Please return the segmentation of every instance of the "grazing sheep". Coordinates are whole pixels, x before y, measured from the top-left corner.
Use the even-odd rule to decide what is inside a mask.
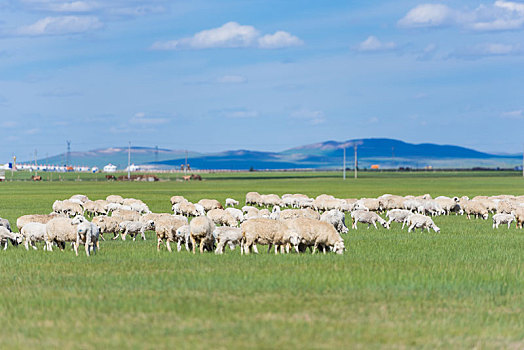
[[[194,205],[197,212],[198,216],[202,216],[206,215],[206,211],[204,207],[200,204],[197,203],[195,204]]]
[[[412,212],[408,210],[402,209],[392,209],[386,213],[386,217],[390,219],[388,220],[387,224],[389,225],[394,221],[400,223],[402,223],[402,229],[404,228],[405,222],[408,216],[412,214]]]
[[[510,228],[510,224],[514,221],[516,220],[515,215],[511,214],[499,213],[492,216],[493,223],[493,229],[498,228],[500,224],[507,224],[508,229]]]
[[[282,220],[288,220],[303,217],[312,218],[310,219],[320,220],[320,214],[316,211],[309,208],[304,208],[306,209],[286,209],[280,212],[279,219]]]
[[[215,209],[223,209],[222,205],[221,204],[218,200],[210,199],[202,199],[197,203],[203,206],[206,212]]]
[[[358,210],[351,212],[351,216],[353,221],[352,226],[353,229],[357,229],[357,223],[359,222],[368,224],[368,230],[371,224],[376,228],[377,228],[376,222],[378,222],[384,227],[388,229],[390,228],[389,224],[383,219],[379,215],[372,211],[366,211]]]
[[[515,212],[516,224],[516,228],[518,228],[522,229],[524,221],[524,207],[518,207]]]
[[[16,223],[19,233],[22,229],[25,224],[32,222],[42,223],[45,224],[47,223],[54,218],[61,217],[61,215],[59,214],[54,213],[52,214],[44,214],[42,215],[38,214],[34,214],[24,215],[18,218]]]
[[[280,216],[281,210],[279,206],[274,206],[272,211],[270,215],[270,219],[277,220],[281,217]]]
[[[253,207],[249,208],[244,216],[244,219],[247,220],[252,219],[259,218],[259,213],[260,211],[256,208]]]
[[[440,228],[436,226],[432,219],[429,217],[424,215],[418,214],[412,214],[406,219],[406,223],[408,226],[408,232],[410,232],[415,229],[420,228],[422,232],[426,227],[428,231],[429,232],[432,228],[436,233],[440,233]]]
[[[117,210],[112,213],[112,217],[120,221],[120,222],[125,221],[139,221],[141,216],[140,215],[140,214],[135,211],[122,209],[118,209],[120,210]]]
[[[484,202],[483,202],[476,200],[471,200],[464,203],[463,208],[466,215],[467,213],[467,218],[470,219],[470,216],[473,215],[477,218],[480,216],[481,217],[485,220],[487,220],[489,215],[488,209]]]
[[[35,251],[37,249],[36,242],[45,241],[46,228],[46,224],[33,222],[25,224],[20,232],[24,239],[24,245],[27,251],[30,244]]]
[[[260,218],[267,218],[269,219],[271,214],[268,209],[261,209],[260,211],[259,209],[258,216]]]
[[[11,226],[8,220],[6,219],[0,218],[0,226],[2,226],[6,228],[10,231],[12,231],[11,228]]]
[[[92,219],[92,223],[99,227],[99,231],[100,237],[104,240],[103,234],[108,233],[113,233],[114,237],[111,239],[114,240],[120,236],[119,221],[117,218],[111,217],[104,215],[100,215],[102,216],[97,216]]]
[[[252,204],[257,205],[260,201],[261,203],[261,195],[257,192],[249,192],[246,194],[246,198],[245,202],[247,206],[248,205]]]
[[[3,250],[7,250],[8,243],[10,240],[12,244],[15,245],[21,244],[23,242],[23,238],[21,234],[12,232],[5,227],[4,226],[0,226],[0,243],[4,245],[4,246]]]
[[[183,196],[172,196],[170,199],[172,205],[183,202],[187,202],[187,198],[186,200]]]
[[[268,208],[271,206],[279,205],[283,204],[281,199],[278,195],[274,194],[268,194],[266,195],[261,195],[261,197],[259,203],[256,203],[260,206],[265,206]]]
[[[83,208],[85,213],[90,216],[103,215],[107,214],[107,209],[106,211],[105,206],[109,203],[105,203],[94,201],[88,201],[83,204]]]
[[[120,222],[119,226],[122,238],[125,242],[127,234],[130,234],[134,242],[137,235],[140,234],[142,238],[142,240],[146,240],[145,231],[148,230],[155,230],[155,222],[152,220],[150,220],[146,222],[132,221],[126,221]]]
[[[242,223],[244,220],[244,216],[243,212],[239,209],[233,208],[226,208],[225,211],[229,213],[232,217],[240,223]]]
[[[320,218],[320,221],[326,222],[332,224],[339,233],[346,233],[349,231],[345,223],[345,215],[343,212],[336,210],[331,210],[323,213]]]
[[[173,252],[171,248],[170,243],[176,241],[176,233],[179,228],[185,225],[188,225],[188,218],[181,216],[169,216],[167,217],[161,217],[155,221],[155,230],[157,238],[157,251],[160,251],[161,244],[165,241],[166,246],[169,252]]]
[[[110,203],[114,203],[121,204],[121,206],[124,202],[124,198],[122,196],[118,195],[110,195],[106,197],[106,201]]]
[[[209,211],[208,210],[207,217],[209,218],[213,221],[215,225],[228,226],[233,227],[238,226],[238,221],[228,212],[222,209],[213,209]]]
[[[240,204],[237,200],[235,200],[232,198],[226,198],[226,207],[234,207]]]
[[[223,254],[225,245],[228,244],[230,248],[230,250],[234,250],[236,245],[240,245],[242,240],[242,229],[235,227],[229,227],[223,226],[225,227],[217,227],[213,232],[214,239],[217,243],[217,247],[214,254]]]
[[[499,213],[506,214],[510,214],[515,211],[517,207],[516,203],[509,200],[500,200],[496,205],[496,212]]]
[[[203,254],[205,245],[211,245],[215,242],[212,234],[215,228],[215,225],[212,220],[205,216],[201,216],[193,219],[190,223],[190,237],[192,245],[193,255],[196,251],[197,241],[200,245],[200,253]]]
[[[245,205],[247,206],[244,206],[241,208],[242,212],[246,214],[249,210],[254,209],[258,211],[258,208],[257,208],[253,206]]]
[[[361,199],[357,201],[357,204],[362,206],[366,208],[370,211],[375,211],[373,212],[382,211],[381,205],[381,201],[379,199],[371,198],[361,198]]]
[[[187,202],[182,202],[180,203],[179,204],[179,213],[187,217],[192,216],[194,217],[199,216],[200,213],[198,211],[193,203]]]
[[[308,218],[299,218],[287,221],[288,230],[296,234],[300,241],[300,246],[304,246],[304,249],[298,249],[304,251],[306,247],[313,247],[312,251],[313,255],[317,249],[322,249],[324,253],[329,249],[337,254],[343,254],[345,250],[344,241],[332,224]]]
[[[242,236],[242,243],[241,254],[249,254],[251,249],[258,254],[256,244],[269,245],[268,251],[270,250],[272,245],[275,245],[275,254],[278,254],[277,246],[284,247],[290,244],[295,247],[295,249],[298,253],[298,246],[300,242],[300,236],[295,231],[291,230],[287,227],[287,222],[268,219],[266,218],[260,218],[245,221],[241,226]]]
[[[46,247],[48,251],[52,251],[52,247],[53,243],[57,244],[62,251],[65,247],[65,242],[76,242],[77,237],[77,233],[76,226],[72,224],[72,219],[64,217],[56,217],[47,222],[46,227],[46,232],[45,237]]]
[[[175,238],[175,239],[177,243],[177,251],[180,252],[181,250],[182,244],[184,244],[186,248],[186,249],[189,253],[191,251],[190,246],[191,242],[190,235],[190,226],[188,225],[184,225],[176,229]]]
[[[99,229],[97,225],[93,223],[88,221],[82,216],[76,216],[71,222],[72,225],[76,225],[77,237],[74,246],[74,250],[77,257],[78,255],[78,248],[81,243],[85,245],[86,256],[90,256],[90,250],[93,250],[94,254],[98,248],[99,250]]]
[[[70,200],[78,200],[82,203],[85,203],[90,200],[89,199],[86,195],[79,194],[73,195],[70,198]]]
[[[64,214],[70,217],[73,217],[77,215],[83,215],[83,209],[81,205],[77,203],[67,200],[61,201],[57,200],[53,203],[52,208],[55,213]]]

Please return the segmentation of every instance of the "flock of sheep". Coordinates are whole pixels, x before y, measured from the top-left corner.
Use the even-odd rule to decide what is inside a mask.
[[[103,234],[113,234],[112,239],[131,237],[133,241],[139,236],[145,241],[145,230],[155,230],[157,238],[157,251],[164,245],[171,252],[171,243],[176,243],[178,252],[184,247],[195,254],[197,247],[201,253],[214,250],[216,254],[222,254],[226,245],[232,250],[239,245],[241,254],[258,253],[257,245],[267,245],[269,251],[274,247],[275,253],[304,252],[308,248],[314,253],[318,250],[343,254],[345,247],[341,234],[347,233],[348,229],[345,222],[346,212],[350,213],[353,229],[357,229],[357,223],[363,223],[377,228],[377,223],[388,229],[392,222],[402,223],[402,228],[408,226],[408,233],[417,228],[441,232],[431,217],[442,215],[456,214],[485,219],[492,213],[493,229],[507,223],[508,229],[513,221],[521,228],[524,221],[524,196],[501,195],[453,198],[442,196],[433,199],[429,194],[416,197],[385,194],[377,198],[341,199],[324,194],[312,199],[302,194],[286,194],[281,197],[274,194],[262,195],[256,192],[248,192],[245,199],[246,205],[239,209],[239,201],[228,197],[225,202],[225,209],[219,201],[212,199],[203,199],[193,204],[180,195],[171,197],[172,213],[152,213],[143,201],[111,194],[104,200],[90,200],[84,195],[75,195],[66,200],[53,202],[51,215],[25,215],[18,218],[16,223],[19,233],[13,232],[8,220],[0,219],[0,241],[6,250],[9,242],[17,245],[23,243],[27,249],[37,249],[36,242],[44,242],[44,249],[50,251],[56,246],[63,250],[67,243],[71,244],[77,256],[79,246],[84,245],[87,256],[99,249],[99,239],[104,240]]]

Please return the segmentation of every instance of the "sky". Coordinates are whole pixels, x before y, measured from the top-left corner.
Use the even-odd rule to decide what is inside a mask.
[[[415,143],[453,144],[495,153],[521,153],[524,142],[524,1],[422,1],[194,0],[190,1],[136,0],[91,1],[33,0],[0,0],[0,128],[3,140],[0,150],[0,163],[16,155],[20,160],[32,159],[36,150],[38,158],[65,152],[68,139],[73,151],[132,145],[210,152],[235,149],[275,151],[317,142],[375,137],[387,137]]]

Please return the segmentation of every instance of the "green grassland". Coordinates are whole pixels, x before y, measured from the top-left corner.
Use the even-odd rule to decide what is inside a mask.
[[[260,249],[261,255],[240,256],[239,250],[222,255],[157,252],[153,231],[148,233],[148,241],[104,241],[97,255],[89,258],[84,255],[77,257],[68,249],[63,252],[26,251],[22,246],[0,251],[0,322],[3,326],[0,349],[58,348],[104,349],[109,348],[153,349],[176,348],[219,349],[252,348],[366,348],[524,348],[524,230],[503,227],[493,231],[490,220],[467,220],[464,215],[434,218],[442,233],[409,233],[394,222],[391,230],[360,227],[345,236],[347,251],[345,255],[271,255]],[[313,173],[249,173],[204,175],[203,182],[178,182],[175,175],[161,175],[164,181],[152,183],[107,182],[98,174],[66,174],[63,181],[44,182],[16,181],[0,183],[0,216],[9,219],[13,226],[18,216],[31,213],[49,213],[54,200],[82,193],[96,200],[115,193],[144,200],[154,212],[170,211],[169,197],[179,193],[194,202],[202,198],[224,199],[230,197],[243,200],[246,192],[277,193],[331,194],[342,198],[400,194],[463,195],[524,194],[524,179],[516,172],[444,173],[362,173],[361,178],[342,181],[338,173]],[[14,180],[28,179],[27,173],[17,173]]]

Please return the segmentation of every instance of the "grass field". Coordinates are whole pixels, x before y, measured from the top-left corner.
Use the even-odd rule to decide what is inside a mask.
[[[100,251],[95,257],[75,256],[72,251],[59,252],[27,251],[21,247],[0,251],[0,323],[4,326],[0,342],[0,349],[55,348],[101,349],[106,348],[154,349],[173,348],[225,349],[244,348],[516,348],[524,348],[524,230],[502,228],[492,231],[491,220],[467,220],[463,215],[434,218],[442,233],[408,233],[395,223],[391,230],[358,228],[345,235],[347,251],[345,255],[267,255],[263,248],[260,255],[241,257],[238,250],[223,255],[156,252],[154,233],[149,232],[147,241],[102,242]],[[429,193],[435,195],[524,194],[524,179],[512,172],[476,173],[364,173],[360,179],[343,181],[334,173],[271,173],[215,174],[204,176],[205,181],[186,183],[171,181],[152,183],[127,183],[96,181],[89,175],[82,175],[82,181],[43,182],[15,181],[0,184],[0,216],[9,219],[13,225],[22,214],[50,212],[53,201],[81,192],[96,200],[114,194],[143,199],[154,212],[170,211],[169,197],[179,193],[194,202],[202,198],[244,198],[246,192],[277,193],[332,194],[340,198],[376,196],[386,193],[405,195]]]

